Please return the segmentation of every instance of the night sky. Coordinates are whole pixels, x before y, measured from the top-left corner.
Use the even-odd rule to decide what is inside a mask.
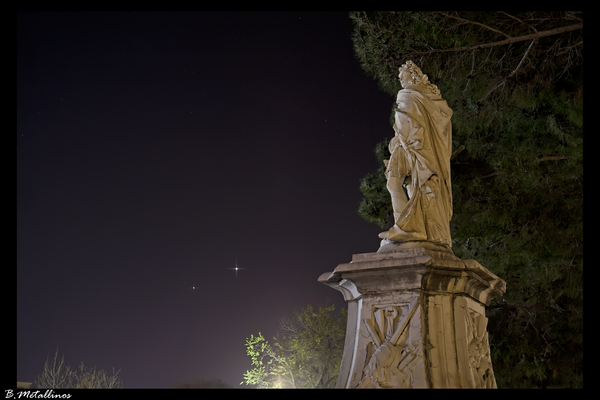
[[[316,281],[320,275],[351,259],[352,254],[377,251],[380,228],[363,220],[356,212],[360,201],[359,180],[378,168],[373,149],[378,142],[394,135],[389,121],[394,99],[380,90],[375,81],[365,75],[354,55],[351,40],[352,24],[347,12],[317,13],[246,12],[156,13],[17,13],[17,380],[33,382],[57,348],[73,368],[81,362],[105,370],[119,369],[124,388],[168,388],[182,380],[215,377],[237,388],[251,365],[245,350],[245,338],[262,332],[268,339],[276,334],[280,318],[305,305],[346,307],[342,294]]]

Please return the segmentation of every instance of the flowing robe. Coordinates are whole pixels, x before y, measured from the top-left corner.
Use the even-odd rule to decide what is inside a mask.
[[[435,94],[426,85],[413,85],[399,91],[397,98],[398,108],[396,112],[394,129],[396,133],[389,145],[391,155],[386,171],[387,177],[393,176],[401,178],[409,176],[404,182],[409,196],[409,201],[396,219],[394,226],[388,231],[387,239],[400,242],[415,241],[428,241],[451,248],[451,240],[449,224],[452,214],[452,199],[450,175],[450,158],[452,145],[451,122],[452,111],[441,97]]]

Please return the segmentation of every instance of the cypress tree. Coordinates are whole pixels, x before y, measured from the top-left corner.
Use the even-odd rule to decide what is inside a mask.
[[[583,257],[583,12],[548,12],[352,12],[354,49],[364,71],[378,82],[380,88],[391,95],[391,108],[399,88],[398,67],[409,60],[413,60],[439,89],[453,111],[453,154],[451,165],[454,215],[451,224],[454,254],[464,259],[475,259],[507,282],[507,291],[504,297],[494,300],[488,309],[490,341],[494,369],[498,387],[583,387]],[[359,185],[364,197],[358,211],[365,219],[387,229],[390,225],[392,210],[381,161],[387,157],[387,141],[377,145],[376,152],[381,168],[363,179]]]

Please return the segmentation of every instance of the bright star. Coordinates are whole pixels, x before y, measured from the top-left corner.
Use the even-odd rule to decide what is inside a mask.
[[[236,272],[236,281],[237,279],[237,271],[239,270],[246,269],[244,268],[240,268],[239,269],[238,264],[236,259],[236,266],[233,268],[226,268],[228,269],[235,270]]]

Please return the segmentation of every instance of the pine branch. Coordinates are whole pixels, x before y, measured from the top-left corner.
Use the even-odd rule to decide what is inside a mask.
[[[499,12],[520,22],[525,25],[531,28],[536,32],[538,32],[538,30],[533,26],[526,23],[522,20],[503,11],[501,11]]]
[[[452,154],[450,158],[450,160],[454,159],[457,155],[465,149],[465,146],[463,145],[459,146]]]
[[[460,17],[443,13],[439,13],[447,17],[456,19],[464,22],[473,24],[478,25],[497,33],[502,34],[502,35],[508,37],[506,38],[510,38],[511,37],[507,34],[503,32],[493,28],[481,23],[464,19]]]
[[[544,161],[560,160],[567,159],[568,159],[568,157],[560,156],[545,156],[547,157],[542,157],[536,160],[539,162]]]
[[[497,175],[501,173],[501,171],[496,171],[496,172],[483,176],[481,176],[482,179],[485,178],[491,177]]]
[[[583,23],[579,24],[570,25],[531,34],[514,37],[500,41],[488,43],[485,43],[473,46],[469,46],[446,49],[436,49],[429,51],[411,53],[409,56],[413,56],[443,52],[453,52],[473,50],[498,46],[529,40],[537,39],[562,33],[583,29]]]
[[[583,40],[579,41],[579,42],[574,44],[574,45],[562,48],[560,52],[556,53],[556,55],[559,55],[567,51],[568,51],[573,48],[576,47],[583,45]]]
[[[494,91],[499,87],[505,84],[507,79],[511,78],[517,71],[520,67],[527,56],[529,52],[536,40],[537,39],[533,39],[531,43],[517,66],[506,78],[495,87],[486,94],[479,102],[481,102],[486,98]]]

